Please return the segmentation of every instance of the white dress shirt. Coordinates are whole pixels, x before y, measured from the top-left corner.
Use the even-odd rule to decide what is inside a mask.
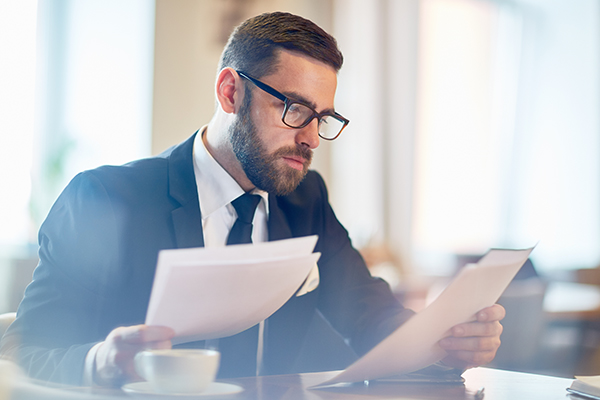
[[[245,193],[238,183],[221,166],[212,156],[204,145],[203,139],[207,126],[200,130],[194,141],[193,155],[194,171],[202,220],[202,228],[205,247],[225,246],[230,231],[237,218],[237,214],[231,202]],[[258,205],[253,221],[252,243],[264,242],[268,240],[268,193],[256,188],[249,193],[260,195],[261,199]],[[83,374],[83,384],[89,386],[94,385],[95,359],[98,348],[101,342],[92,347],[86,356]],[[257,355],[257,375],[261,368],[264,330],[264,321],[259,324],[259,339]],[[218,346],[217,339],[210,344]]]
[[[194,170],[197,187],[201,213],[205,247],[225,246],[229,232],[237,218],[237,214],[231,202],[245,193],[239,185],[221,166],[210,154],[204,145],[202,138],[206,129],[205,126],[196,137],[194,144]],[[268,240],[267,220],[268,216],[268,192],[254,188],[250,193],[260,195],[262,199],[259,203],[254,217],[252,237],[253,243],[264,242]]]

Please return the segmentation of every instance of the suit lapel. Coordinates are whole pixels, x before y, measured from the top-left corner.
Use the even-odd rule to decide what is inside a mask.
[[[176,202],[176,208],[171,212],[177,248],[204,247],[202,227],[199,203],[193,165],[193,144],[196,133],[186,141],[170,150],[170,155],[167,152],[169,184],[169,194]]]
[[[269,218],[268,223],[269,241],[272,241],[290,238],[292,237],[292,233],[290,227],[286,218],[277,201],[277,197],[269,193]]]
[[[204,247],[201,217],[197,189],[193,166],[193,145],[197,132],[192,137],[164,153],[168,161],[169,191],[170,196],[178,203],[171,213],[177,248]],[[285,216],[278,204],[276,196],[269,194],[269,212],[268,229],[269,241],[291,238],[292,232]]]

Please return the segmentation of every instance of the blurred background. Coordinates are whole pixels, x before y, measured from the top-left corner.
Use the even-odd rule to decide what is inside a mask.
[[[417,310],[465,263],[474,262],[491,247],[525,248],[536,245],[530,261],[500,300],[509,311],[495,367],[562,375],[600,374],[600,235],[600,2],[593,0],[263,0],[0,0],[0,294],[0,312],[14,311],[37,262],[37,230],[55,199],[75,173],[105,164],[117,164],[157,154],[190,136],[210,119],[214,110],[214,80],[219,56],[232,28],[248,17],[265,11],[286,10],[313,20],[337,38],[346,62],[339,75],[336,109],[352,121],[339,140],[319,146],[313,165],[326,179],[334,209],[375,275],[383,276],[402,300]]]

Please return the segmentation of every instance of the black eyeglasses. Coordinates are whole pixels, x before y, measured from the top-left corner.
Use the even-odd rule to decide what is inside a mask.
[[[241,77],[247,79],[259,88],[282,101],[285,105],[282,116],[282,122],[287,126],[298,129],[307,126],[316,117],[318,121],[319,131],[319,136],[326,140],[333,140],[338,137],[349,122],[346,118],[335,112],[328,112],[318,113],[311,107],[301,102],[289,98],[270,86],[256,79],[241,71],[236,71]]]

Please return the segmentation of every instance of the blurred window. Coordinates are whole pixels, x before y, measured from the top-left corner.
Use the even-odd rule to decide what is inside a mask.
[[[30,171],[32,162],[32,146],[34,127],[36,44],[36,22],[37,0],[22,0],[20,1],[0,1],[0,154],[0,185],[2,192],[0,200],[0,249],[6,249],[27,242],[29,238],[29,217],[28,204],[31,187]]]
[[[5,195],[0,198],[0,246],[35,243],[39,226],[58,195],[76,172],[106,164],[121,164],[150,154],[154,52],[154,19],[155,5],[153,1],[83,0],[46,1],[0,1],[0,114],[1,182]]]
[[[537,267],[543,269],[589,267],[597,265],[600,257],[600,5],[596,0],[579,1],[576,6],[565,2],[526,1],[504,2],[469,0],[421,0],[420,9],[415,169],[413,239],[416,262],[426,266],[440,265],[440,259],[449,254],[481,252],[492,246],[524,247],[540,243],[532,255]]]

